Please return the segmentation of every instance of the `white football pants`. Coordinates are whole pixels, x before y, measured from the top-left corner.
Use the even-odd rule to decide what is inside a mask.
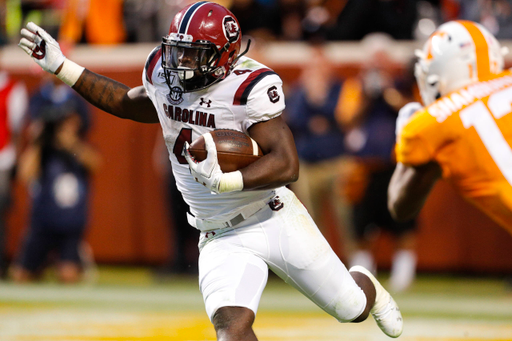
[[[269,268],[286,282],[298,290],[321,308],[341,322],[350,322],[362,313],[366,304],[366,295],[357,285],[344,265],[337,256],[319,230],[305,208],[291,191],[284,187],[277,190],[276,194],[284,205],[280,210],[272,210],[268,205],[235,227],[200,233],[199,283],[208,316],[211,320],[218,309],[225,306],[234,306],[250,308],[256,315],[261,295],[267,282]]]

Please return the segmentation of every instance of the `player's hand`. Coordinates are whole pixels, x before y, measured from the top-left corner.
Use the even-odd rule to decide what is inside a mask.
[[[44,30],[40,27],[32,22],[29,22],[26,27],[21,30],[21,35],[22,37],[18,45],[21,48],[39,65],[46,71],[54,74],[57,69],[61,66],[66,58],[63,54],[57,41]]]
[[[189,151],[189,145],[186,141],[184,148],[184,155],[189,165],[192,176],[194,177],[196,181],[202,184],[213,192],[217,194],[219,193],[219,187],[223,172],[221,171],[217,156],[217,150],[211,134],[208,133],[203,135],[205,140],[205,148],[207,152],[207,158],[201,162],[197,162],[191,155]]]
[[[404,126],[408,123],[410,119],[413,115],[415,113],[419,110],[422,109],[422,105],[418,102],[410,102],[401,108],[398,114],[395,131],[397,137],[400,136],[402,130]]]

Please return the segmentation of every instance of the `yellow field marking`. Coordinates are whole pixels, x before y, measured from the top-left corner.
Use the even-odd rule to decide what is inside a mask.
[[[158,341],[207,341],[216,340],[213,328],[204,312],[127,312],[90,309],[54,308],[49,309],[17,307],[8,310],[4,307],[0,312],[0,340],[5,341]],[[378,328],[372,319],[359,324],[342,324],[324,313],[281,313],[264,311],[259,313],[255,325],[255,330],[260,340],[273,341],[365,341],[390,340]],[[478,341],[512,341],[512,323],[499,322],[415,318],[405,319],[405,329],[400,341]]]
[[[215,332],[205,312],[196,278],[184,281],[177,279],[166,285],[115,285],[111,283],[93,287],[61,286],[50,284],[39,284],[20,286],[9,283],[0,283],[0,341],[211,341],[215,340]],[[399,341],[512,341],[512,296],[502,288],[503,284],[498,281],[436,281],[428,280],[416,284],[420,291],[395,296],[404,314],[405,330]],[[254,330],[261,341],[391,341],[379,329],[372,319],[359,324],[342,324],[322,311],[298,292],[280,282],[270,282],[263,295]]]

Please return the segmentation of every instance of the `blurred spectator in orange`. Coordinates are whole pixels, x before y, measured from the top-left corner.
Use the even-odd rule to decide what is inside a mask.
[[[43,26],[52,34],[56,34],[60,26],[62,9],[65,7],[66,0],[10,0],[6,1],[2,1],[0,6],[5,12],[5,27],[7,35],[9,41],[14,42],[19,39],[19,32],[23,24],[30,21],[36,22]]]
[[[25,22],[33,21],[46,29],[52,36],[56,36],[64,49],[68,48],[80,42],[85,42],[95,44],[115,44],[125,42],[126,36],[123,19],[123,8],[124,0],[21,0],[17,1],[8,1],[6,5],[6,31],[11,41],[18,40],[18,35],[21,27]]]
[[[0,278],[5,278],[7,271],[6,246],[6,214],[10,206],[12,182],[18,157],[20,150],[20,134],[24,125],[24,120],[28,104],[28,97],[26,87],[22,82],[12,79],[8,72],[2,70],[0,65]]]
[[[137,42],[155,42],[161,40],[162,36],[161,32],[165,32],[166,31],[161,29],[161,14],[167,16],[169,21],[165,26],[167,30],[170,24],[170,19],[174,16],[174,12],[170,15],[167,13],[163,14],[162,12],[166,12],[167,7],[164,7],[164,1],[158,0],[146,0],[142,1],[138,0],[124,0],[123,10],[124,16],[124,23],[127,36],[126,40],[128,43]]]
[[[64,48],[75,44],[82,41],[93,44],[116,44],[124,42],[126,38],[126,34],[123,21],[123,0],[67,0],[62,17],[62,23],[58,37]]]
[[[344,144],[347,152],[357,158],[358,166],[352,168],[352,173],[343,186],[354,206],[354,234],[358,249],[351,257],[350,265],[362,265],[376,272],[376,265],[372,254],[379,229],[384,229],[394,236],[396,244],[392,264],[390,282],[391,290],[400,291],[407,289],[414,280],[416,265],[415,243],[416,239],[416,226],[414,221],[399,223],[393,220],[387,209],[387,188],[395,166],[395,161],[392,154],[395,140],[395,121],[399,108],[411,100],[414,78],[408,75],[404,89],[397,88],[397,83],[390,71],[394,67],[387,50],[393,42],[390,36],[380,33],[375,33],[365,37],[361,44],[369,59],[357,77],[347,80],[344,84],[340,101],[339,119],[346,132]]]
[[[299,83],[290,93],[285,114],[285,118],[293,133],[300,160],[300,175],[298,181],[292,184],[291,188],[305,205],[315,221],[325,235],[328,231],[329,213],[334,213],[336,225],[342,232],[344,252],[348,253],[350,238],[348,234],[352,229],[349,225],[351,221],[350,208],[336,186],[338,182],[345,178],[344,172],[347,168],[350,161],[346,158],[344,150],[344,137],[336,119],[336,112],[342,84],[341,80],[336,76],[334,67],[323,50],[323,45],[313,45],[312,54],[302,70]]]
[[[92,255],[84,245],[84,235],[89,212],[88,205],[90,173],[98,168],[101,156],[85,141],[85,135],[90,125],[88,106],[73,90],[54,77],[45,77],[42,85],[31,98],[30,107],[31,123],[29,127],[29,144],[20,157],[19,177],[30,189],[31,201],[30,225],[18,258],[13,266],[12,273],[13,279],[19,283],[38,279],[54,251],[58,254],[58,276],[61,281],[67,283],[77,282],[92,264]]]

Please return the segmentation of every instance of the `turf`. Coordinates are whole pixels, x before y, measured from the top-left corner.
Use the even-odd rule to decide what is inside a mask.
[[[17,285],[10,282],[0,282],[0,341],[48,341],[81,340],[88,341],[111,340],[215,340],[214,331],[204,311],[196,276],[176,276],[156,279],[150,270],[145,268],[100,267],[96,282],[69,286],[58,285],[50,273],[41,284]],[[394,295],[404,315],[405,328],[400,340],[512,340],[512,290],[501,278],[487,278],[421,275],[408,292]],[[340,324],[293,289],[275,277],[271,277],[263,295],[255,325],[256,332],[261,340],[289,341],[372,340],[389,340],[371,319],[359,324]]]

